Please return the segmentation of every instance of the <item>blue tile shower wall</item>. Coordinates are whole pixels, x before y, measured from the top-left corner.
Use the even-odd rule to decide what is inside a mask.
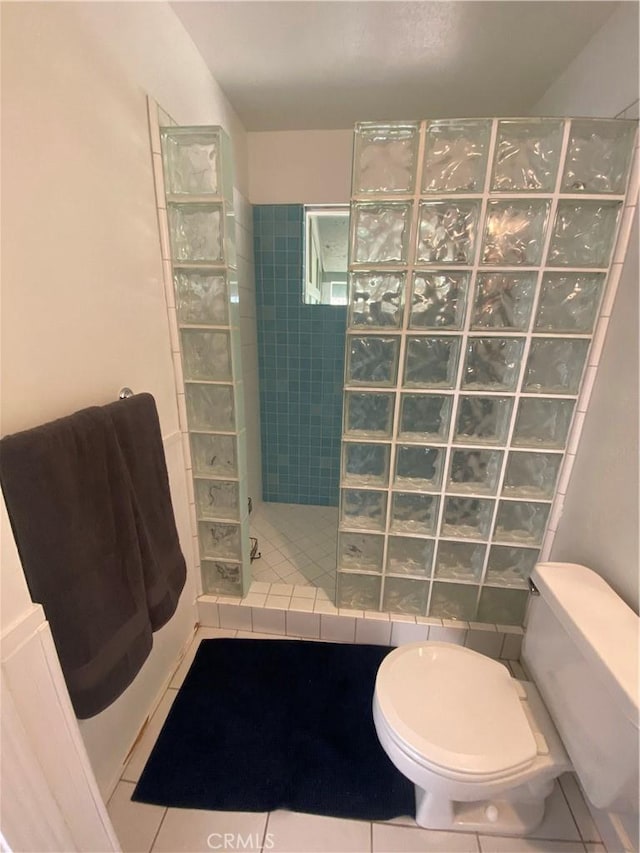
[[[339,494],[340,450],[342,422],[342,397],[346,324],[346,306],[304,305],[302,299],[304,209],[302,205],[255,205],[253,209],[261,418],[263,497],[264,501],[327,505],[338,505]]]

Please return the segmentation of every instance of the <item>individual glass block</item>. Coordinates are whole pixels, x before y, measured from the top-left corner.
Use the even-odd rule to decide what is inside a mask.
[[[344,478],[347,483],[355,485],[387,486],[389,477],[389,446],[385,444],[370,444],[346,442],[342,445],[344,449]]]
[[[362,203],[354,202],[351,207],[352,221],[352,239],[351,258],[353,263],[407,263],[407,247],[410,222],[411,204],[402,202],[378,203]]]
[[[460,347],[460,338],[456,336],[425,337],[407,337],[407,343],[403,386],[408,387],[441,388],[453,388],[455,384]]]
[[[348,336],[347,384],[389,386],[395,385],[398,367],[399,347],[399,337],[389,338],[374,336],[359,337]]]
[[[236,563],[230,563],[217,560],[201,560],[201,571],[203,590],[204,594],[220,594],[241,596],[243,592],[242,583],[241,566]]]
[[[387,124],[357,123],[355,130],[355,142],[353,176],[353,191],[355,195],[369,193],[412,193],[415,183],[418,136],[418,124]]]
[[[497,545],[491,545],[487,569],[486,582],[502,586],[528,588],[528,579],[536,564],[540,553],[538,549],[523,548]]]
[[[544,338],[535,338],[531,344],[523,385],[523,390],[531,392],[577,394],[589,346],[589,341],[580,339]]]
[[[163,128],[161,132],[161,138],[167,194],[214,195],[219,194],[220,143],[218,133],[210,129],[200,128]]]
[[[489,337],[487,338],[470,338],[467,343],[467,351],[462,383],[464,388],[481,390],[508,391],[515,390],[517,385],[524,343],[522,338],[509,338]]]
[[[403,532],[410,533],[431,534],[435,533],[439,502],[439,498],[436,496],[411,493],[394,492],[392,496],[391,525],[391,531],[399,533]]]
[[[512,441],[514,446],[530,446],[553,449],[564,449],[566,442],[575,404],[572,400],[535,399],[525,398],[520,400]]]
[[[398,445],[397,450],[394,485],[404,489],[412,488],[424,490],[432,490],[440,487],[444,457],[444,449],[419,446],[415,445]]]
[[[483,539],[488,537],[495,503],[493,500],[457,497],[446,497],[440,535],[464,538]]]
[[[229,320],[227,283],[224,275],[182,270],[175,270],[174,275],[174,282],[178,322],[182,324],[205,325],[229,325]]]
[[[495,494],[503,455],[501,451],[487,450],[452,450],[447,488],[448,492],[458,494],[472,493],[477,494]]]
[[[513,402],[511,398],[493,396],[489,397],[471,396],[461,396],[459,401],[454,442],[464,444],[501,445],[506,442]]]
[[[491,122],[486,120],[441,120],[430,122],[427,127],[422,182],[422,192],[458,192],[479,193],[483,192]]]
[[[511,266],[527,265],[534,266],[540,264],[545,231],[549,214],[549,202],[545,200],[529,199],[514,199],[512,200],[489,201],[486,216],[482,254],[482,264],[489,264]]]
[[[224,259],[223,240],[223,220],[222,205],[212,204],[168,204],[168,210],[172,255],[174,261],[222,263]]]
[[[337,587],[336,602],[338,607],[342,607],[360,610],[379,610],[381,582],[381,576],[358,574],[353,574],[337,572]]]
[[[569,145],[562,181],[562,191],[568,193],[605,193],[624,194],[634,145],[637,122],[633,121],[584,119],[586,120],[572,120]]]
[[[478,201],[438,201],[420,202],[417,253],[417,263],[449,263],[463,265],[473,265],[475,241],[478,221],[479,207]]]
[[[574,333],[590,333],[593,329],[605,280],[605,274],[597,273],[570,273],[559,272],[545,274],[542,283],[537,312],[534,326],[535,330]]]
[[[201,475],[236,477],[238,472],[235,437],[222,435],[190,433],[190,437],[193,471],[196,476]]]
[[[398,438],[413,441],[447,441],[451,412],[452,396],[429,394],[402,394]]]
[[[196,502],[196,510],[199,519],[216,519],[220,518],[239,519],[239,492],[238,483],[194,478],[194,486]]]
[[[233,388],[229,386],[206,385],[190,383],[185,386],[187,417],[190,430],[229,431],[234,431],[234,413]]]
[[[181,329],[182,356],[185,379],[190,380],[209,380],[230,381],[232,377],[231,367],[230,341],[228,332],[196,329]]]
[[[384,536],[359,533],[340,532],[338,536],[338,565],[340,569],[364,571],[382,572]]]
[[[348,527],[359,527],[374,530],[384,530],[386,514],[386,493],[377,491],[349,489],[343,489],[341,495],[341,523]]]
[[[406,273],[357,272],[349,275],[349,309],[348,322],[351,327],[383,328],[388,327],[398,328],[402,325],[405,282]]]
[[[473,581],[479,582],[482,574],[486,549],[486,545],[480,545],[469,543],[440,540],[438,547],[435,564],[434,577],[441,579]]]
[[[617,223],[623,203],[611,201],[559,201],[547,262],[548,266],[607,267],[612,253]]]
[[[509,329],[527,331],[535,293],[537,277],[535,273],[501,272],[477,273],[471,329]]]
[[[491,189],[499,192],[516,191],[531,191],[550,192],[554,190],[563,133],[563,120],[542,120],[521,119],[499,121]]]
[[[345,434],[366,437],[390,437],[395,397],[394,393],[362,392],[346,391],[345,396]]]
[[[429,616],[435,618],[454,619],[468,621],[474,621],[475,617],[478,586],[469,584],[463,584],[440,582],[434,582],[429,609]]]
[[[429,582],[405,578],[385,577],[382,609],[387,612],[414,615],[425,615],[429,591]]]
[[[482,591],[478,608],[477,621],[482,622],[501,625],[523,625],[529,597],[528,591],[523,590],[494,588],[485,586]]]
[[[509,454],[503,488],[503,494],[512,497],[535,498],[552,498],[562,459],[562,455],[545,453],[516,451]]]
[[[439,272],[416,272],[413,277],[411,299],[411,311],[409,321],[409,329],[461,329],[463,324],[470,273],[464,272]]]
[[[504,501],[500,500],[494,531],[494,539],[504,542],[514,542],[533,545],[540,545],[542,540],[550,509],[550,504],[533,503],[521,501]]]
[[[198,521],[198,538],[201,557],[206,558],[227,558],[235,560],[241,560],[240,525],[232,525]]]
[[[395,536],[389,536],[388,545],[386,574],[405,574],[430,577],[435,543],[432,539]]]

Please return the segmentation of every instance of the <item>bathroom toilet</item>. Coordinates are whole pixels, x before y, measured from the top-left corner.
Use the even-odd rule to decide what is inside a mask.
[[[556,777],[573,768],[593,805],[617,811],[638,811],[638,618],[600,577],[582,565],[546,563],[537,565],[531,578],[540,594],[532,599],[522,658],[534,682],[517,681],[502,663],[458,645],[426,641],[400,646],[386,657],[378,670],[373,703],[374,724],[381,744],[396,767],[416,786],[416,823],[431,829],[455,829],[514,835],[528,834],[540,823]]]

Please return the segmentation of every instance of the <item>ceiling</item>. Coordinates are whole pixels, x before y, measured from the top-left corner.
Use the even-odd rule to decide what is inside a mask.
[[[525,115],[618,6],[617,2],[547,0],[527,0],[426,2],[422,0],[299,0],[178,0],[171,4],[248,131],[351,128],[356,121],[417,119],[430,117]]]

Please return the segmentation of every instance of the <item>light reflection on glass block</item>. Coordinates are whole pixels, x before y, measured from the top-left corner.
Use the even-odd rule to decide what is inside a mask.
[[[227,381],[231,380],[231,365],[230,342],[228,333],[223,331],[213,331],[197,329],[182,329],[181,334],[183,367],[186,380],[212,380]]]
[[[442,469],[444,458],[444,449],[426,447],[414,445],[398,445],[397,450],[394,485],[400,488],[429,490],[438,489],[442,479]]]
[[[390,529],[394,532],[430,534],[435,533],[438,512],[439,500],[438,496],[418,494],[394,492],[392,498],[391,525]]]
[[[355,485],[387,486],[389,477],[389,446],[385,444],[369,444],[349,442],[343,445],[344,451],[344,476],[345,482]]]
[[[503,456],[502,451],[484,450],[452,450],[451,459],[447,488],[448,492],[458,494],[470,493],[491,495],[495,494]]]
[[[414,189],[417,156],[418,124],[392,124],[386,125],[358,123],[355,130],[355,146],[353,176],[353,193],[411,193]]]
[[[416,272],[413,276],[409,325],[410,329],[444,328],[459,329],[463,326],[469,278],[469,272],[438,272],[428,273]]]
[[[190,383],[185,386],[187,417],[190,429],[194,430],[229,431],[234,431],[234,417],[233,388],[229,386],[206,385]]]
[[[359,272],[349,275],[349,326],[354,327],[364,326],[370,328],[401,327],[402,321],[406,273],[389,273]]]
[[[554,190],[563,133],[563,120],[542,120],[520,119],[499,121],[491,189],[495,191],[533,191],[550,192]]]
[[[168,204],[168,211],[172,252],[172,260],[177,261],[207,261],[213,263],[222,263],[224,258],[222,227],[223,218],[221,205],[205,204]]]
[[[177,270],[174,274],[174,281],[178,322],[182,324],[223,325],[229,325],[227,284],[223,275]]]
[[[430,122],[427,126],[422,185],[423,192],[458,192],[481,193],[484,187],[484,181],[491,122],[486,120],[442,120]]]
[[[579,333],[592,333],[606,275],[598,273],[587,274],[581,273],[546,273],[543,278],[534,329],[545,331]]]
[[[554,489],[562,460],[562,454],[552,454],[516,451],[509,454],[503,488],[503,493],[510,497],[547,498],[552,498],[554,494]]]
[[[469,338],[467,345],[467,351],[463,377],[463,387],[469,389],[502,391],[515,390],[517,384],[524,344],[524,340],[519,338],[507,338],[490,337],[486,338]]]
[[[194,485],[197,515],[201,519],[239,519],[239,491],[237,483],[194,478]]]
[[[218,194],[219,188],[220,140],[217,132],[205,129],[163,128],[161,134],[166,189],[168,194],[186,194],[195,195]]]
[[[570,201],[559,201],[547,262],[548,266],[607,267],[611,256],[618,218],[622,209],[622,203],[610,201]]]
[[[408,235],[410,223],[411,204],[402,202],[384,203],[355,203],[351,206],[352,226],[352,245],[351,258],[353,263],[406,263]]]
[[[346,391],[345,396],[345,434],[366,437],[390,437],[395,397],[393,393],[362,392]]]
[[[385,523],[387,498],[385,492],[367,490],[343,489],[341,495],[341,522],[348,527],[359,527],[374,530],[384,530]]]
[[[415,580],[407,578],[385,577],[382,609],[387,612],[414,615],[424,615],[428,601],[429,581]]]
[[[550,508],[549,504],[533,503],[521,501],[500,501],[496,521],[494,533],[494,539],[504,542],[510,542],[534,545],[541,544]]]
[[[428,337],[407,337],[407,343],[403,386],[408,387],[441,388],[453,388],[455,385],[460,346],[460,336],[450,336]]]
[[[378,610],[380,602],[381,577],[377,576],[352,574],[337,572],[337,591],[336,602],[338,607],[342,607],[360,610]]]
[[[512,266],[519,265],[535,266],[540,263],[545,230],[549,213],[549,201],[522,199],[515,199],[504,201],[488,201],[482,257],[482,263]]]
[[[434,577],[441,579],[473,581],[479,581],[482,574],[486,545],[478,545],[470,543],[440,540],[438,547],[435,565]]]
[[[538,549],[522,548],[497,545],[491,545],[487,568],[486,583],[491,583],[501,586],[528,588],[528,579],[536,564],[540,553]]]
[[[229,563],[218,560],[201,560],[201,575],[204,594],[211,594],[215,593],[229,595],[241,596],[243,592],[242,586],[241,567],[238,563]]]
[[[455,434],[453,439],[455,443],[490,445],[500,445],[506,442],[513,402],[512,398],[502,397],[461,396],[459,401]]]
[[[418,232],[417,263],[449,263],[467,265],[473,264],[475,240],[479,210],[477,201],[447,201],[421,202]]]
[[[201,557],[206,558],[227,558],[235,560],[241,560],[240,539],[240,526],[199,521],[198,526],[198,538]]]
[[[399,339],[374,336],[359,337],[348,336],[348,347],[347,383],[362,385],[391,386],[395,384],[398,367]]]
[[[441,441],[446,441],[448,435],[451,412],[452,396],[429,394],[402,394],[398,437],[406,440]]]
[[[454,497],[446,497],[445,501],[443,517],[440,531],[442,536],[449,536],[462,538],[483,539],[488,537],[495,504],[494,500],[472,498]]]
[[[575,405],[574,401],[567,400],[531,399],[525,398],[520,401],[512,440],[512,444],[518,446],[530,446],[554,449],[564,449]]]
[[[589,120],[573,120],[571,124],[569,147],[562,182],[562,191],[568,193],[603,193],[624,194],[626,179],[630,166],[637,125],[637,121],[605,120]]]
[[[481,593],[477,617],[478,621],[501,625],[514,625],[521,626],[524,622],[525,615],[529,597],[528,591],[523,590],[494,588],[485,586]]]
[[[338,538],[338,565],[340,569],[382,572],[382,567],[384,536],[361,533],[340,532]]]
[[[475,295],[471,329],[509,329],[527,331],[536,288],[536,273],[496,272],[494,273],[478,273],[476,280]]]
[[[523,385],[523,390],[531,392],[577,394],[589,346],[588,340],[553,338],[536,338],[532,342]]]
[[[406,574],[430,577],[434,550],[434,541],[426,538],[412,538],[396,536],[389,536],[386,570],[387,574]]]
[[[190,433],[192,463],[194,474],[199,475],[226,476],[233,477],[237,476],[236,439],[231,436]]]
[[[475,617],[478,586],[469,584],[462,584],[442,582],[434,582],[429,609],[429,616],[434,618],[453,619],[468,621],[474,621]]]

